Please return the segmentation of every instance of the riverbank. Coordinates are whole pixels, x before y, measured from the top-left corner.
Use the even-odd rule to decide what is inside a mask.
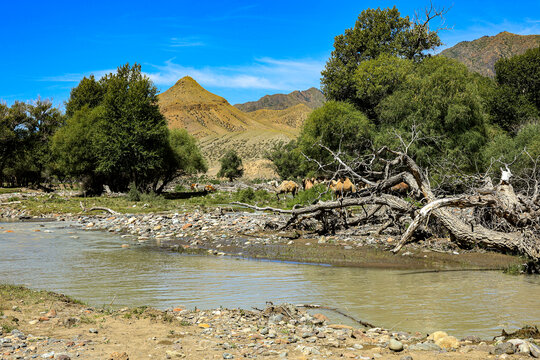
[[[268,306],[259,310],[218,309],[201,311],[176,308],[161,311],[144,307],[115,310],[107,308],[91,308],[66,296],[44,291],[35,291],[13,285],[0,285],[0,355],[2,359],[52,358],[57,359],[146,359],[150,358],[223,359],[255,358],[276,359],[412,359],[416,360],[441,359],[526,359],[540,355],[537,339],[528,339],[533,333],[520,334],[527,339],[512,340],[502,337],[492,340],[471,336],[460,339],[438,332],[429,335],[417,333],[413,334],[376,328],[367,328],[360,325],[354,327],[330,323],[323,314],[309,314],[304,308],[288,304]]]
[[[16,193],[19,195],[4,194],[5,202],[18,202],[0,206],[0,219],[9,220],[44,218],[60,221],[75,221],[85,229],[113,232],[123,236],[126,240],[126,246],[136,246],[141,243],[155,240],[162,248],[183,253],[228,256],[349,266],[407,269],[519,269],[524,262],[521,258],[483,250],[478,248],[469,250],[458,249],[449,239],[429,239],[405,246],[399,254],[394,254],[389,251],[398,239],[388,235],[376,235],[378,229],[352,227],[329,236],[320,236],[315,233],[306,231],[279,231],[273,230],[288,221],[286,216],[267,213],[249,211],[224,205],[199,206],[200,199],[186,201],[176,200],[161,200],[149,203],[131,202],[123,198],[118,199],[104,197],[84,199],[34,193]],[[82,212],[79,202],[84,202],[85,209],[96,206],[113,208],[119,215],[88,215]],[[224,195],[216,195],[213,201],[218,202]]]

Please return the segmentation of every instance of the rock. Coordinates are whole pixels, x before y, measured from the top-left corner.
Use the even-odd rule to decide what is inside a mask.
[[[408,349],[412,351],[440,351],[441,347],[433,343],[427,342],[423,343],[421,343],[410,345]]]
[[[409,355],[408,355],[401,357],[400,360],[413,360],[413,357]]]
[[[52,352],[45,353],[41,355],[41,358],[48,359],[54,358],[55,353],[54,351],[50,351]]]
[[[54,357],[55,360],[71,360],[71,357],[69,355],[65,354],[56,354]]]
[[[435,344],[446,350],[448,350],[455,349],[459,347],[459,343],[458,339],[452,336],[445,336],[435,341]]]
[[[187,356],[183,353],[179,351],[175,350],[167,350],[165,353],[168,358],[183,358]]]
[[[441,331],[437,331],[429,335],[427,339],[435,342],[441,338],[448,336],[449,335],[445,332]]]
[[[398,352],[403,350],[403,345],[401,342],[394,339],[390,339],[389,343],[388,348],[393,351]]]
[[[125,352],[119,353],[121,352],[112,352],[107,359],[108,360],[129,360],[129,357],[127,353]]]
[[[492,354],[499,355],[506,354],[514,354],[516,349],[515,345],[509,342],[505,342],[503,343],[497,344],[494,349],[489,353]]]
[[[45,316],[49,318],[53,318],[57,316],[57,311],[56,313],[55,309],[51,309]]]
[[[182,226],[182,230],[185,230],[192,226],[192,224],[190,223],[186,223],[186,224]]]
[[[462,341],[469,341],[473,343],[480,343],[482,341],[479,336],[470,335],[472,336],[468,336],[462,339]]]
[[[264,327],[266,328],[261,329],[260,332],[261,335],[267,335],[269,332],[268,328]]]
[[[524,342],[518,345],[518,353],[530,354],[530,347],[528,342]]]
[[[278,323],[284,319],[282,318],[284,318],[282,314],[275,314],[270,316],[268,322],[271,323]]]
[[[198,324],[199,329],[200,328],[204,328],[204,329],[212,327],[208,324],[206,323],[202,323]]]
[[[128,248],[131,246],[128,244],[122,244],[121,247],[124,248]]]
[[[234,359],[234,355],[233,355],[229,353],[223,353],[223,359]]]
[[[530,354],[535,358],[540,358],[540,347],[529,342],[528,343],[530,350]]]
[[[327,322],[329,321],[328,316],[327,318],[324,314],[318,313],[314,315],[313,314],[313,318],[317,320],[318,323],[322,323],[326,321]]]
[[[38,323],[40,321],[36,319],[33,320],[31,320],[28,322],[30,325],[34,325]]]
[[[90,328],[89,331],[90,333],[97,334],[98,332],[98,330],[94,328]]]

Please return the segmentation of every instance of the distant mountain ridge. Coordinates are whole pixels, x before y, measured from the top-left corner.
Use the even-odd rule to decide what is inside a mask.
[[[313,87],[303,91],[294,91],[288,94],[282,94],[266,95],[258,100],[234,105],[237,108],[245,112],[251,112],[263,109],[276,110],[283,110],[302,103],[311,109],[315,109],[322,106],[325,101],[324,95],[322,93],[319,89]]]
[[[478,39],[471,41],[463,41],[450,48],[443,50],[440,55],[457,60],[467,66],[470,70],[489,77],[495,77],[494,65],[499,58],[510,57],[523,54],[526,50],[540,46],[540,35],[519,35],[506,32],[502,32],[494,36],[484,36]]]

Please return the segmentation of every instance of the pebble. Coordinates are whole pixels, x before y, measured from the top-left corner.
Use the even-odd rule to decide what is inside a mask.
[[[94,328],[90,328],[89,331],[89,332],[94,334],[98,334],[98,330]]]
[[[234,355],[233,355],[229,353],[223,353],[223,359],[234,359]]]
[[[396,352],[399,352],[403,350],[403,344],[399,341],[394,339],[390,339],[389,344],[389,349]]]

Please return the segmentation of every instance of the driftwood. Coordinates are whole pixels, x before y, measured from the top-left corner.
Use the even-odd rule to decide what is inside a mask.
[[[116,215],[120,215],[120,213],[113,210],[109,208],[103,207],[94,207],[87,209],[86,209],[82,203],[81,201],[80,203],[80,207],[82,208],[82,212],[101,211],[105,211],[111,214]]]
[[[362,174],[347,164],[335,153],[323,146],[333,157],[342,170],[332,176],[348,176],[366,186],[355,193],[356,197],[322,202],[289,210],[270,207],[260,207],[238,202],[234,204],[260,211],[270,211],[290,216],[283,229],[296,226],[309,219],[315,219],[322,227],[321,232],[334,232],[336,227],[356,226],[370,222],[379,224],[378,236],[387,228],[406,221],[410,223],[404,233],[399,228],[400,238],[392,251],[398,253],[405,244],[415,241],[415,236],[421,231],[432,228],[433,224],[443,227],[450,235],[451,240],[461,247],[470,248],[477,246],[526,256],[535,263],[540,263],[540,193],[538,177],[532,180],[528,186],[532,190],[532,196],[516,194],[510,182],[512,174],[507,165],[502,170],[501,182],[497,186],[493,186],[489,177],[482,188],[471,188],[467,193],[447,196],[436,195],[431,186],[427,175],[408,154],[384,147],[373,153],[369,160],[356,168],[362,169]],[[482,210],[489,213],[492,219],[490,224],[472,214],[472,219],[457,215],[451,208],[458,209],[470,208],[474,211]],[[350,218],[344,208],[361,207],[364,215]],[[391,188],[399,184],[401,188],[406,188],[406,193],[397,193]]]
[[[312,304],[297,304],[296,307],[308,308],[315,309],[320,309],[332,311],[343,316],[348,318],[365,327],[370,328],[375,328],[375,326],[369,323],[362,320],[357,319],[350,315],[336,308],[318,305]]]

